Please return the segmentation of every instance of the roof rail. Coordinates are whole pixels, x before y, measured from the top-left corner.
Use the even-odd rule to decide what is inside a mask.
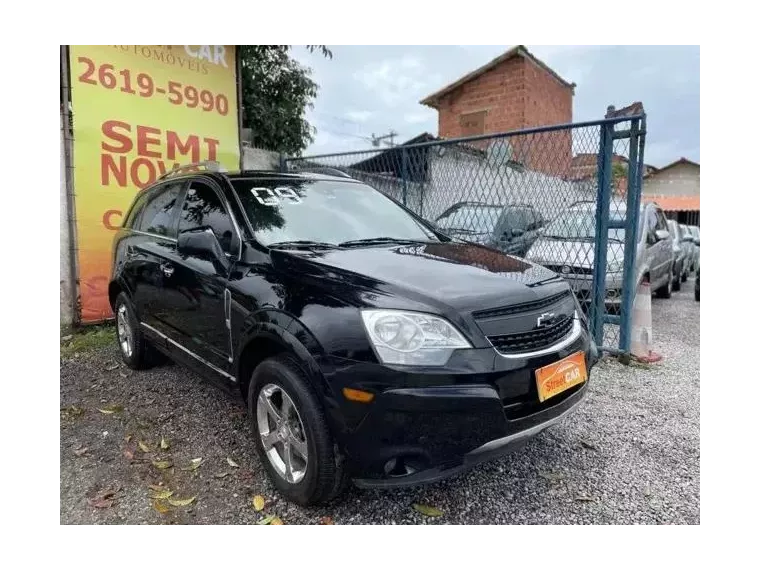
[[[162,180],[171,176],[187,172],[187,171],[191,172],[196,171],[200,168],[204,168],[210,172],[222,172],[224,167],[217,161],[207,160],[178,166],[170,170],[158,177],[158,180]]]
[[[320,174],[324,174],[353,179],[349,174],[336,168],[330,167],[321,167],[317,166],[315,167],[311,167],[299,168],[297,172]]]

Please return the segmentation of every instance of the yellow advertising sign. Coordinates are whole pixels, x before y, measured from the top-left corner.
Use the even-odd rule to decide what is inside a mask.
[[[106,46],[70,46],[70,73],[74,131],[74,187],[76,203],[79,281],[82,322],[98,321],[111,316],[107,290],[110,276],[112,238],[136,193],[176,166],[204,160],[216,160],[229,170],[239,170],[239,142],[235,46],[211,46],[110,45]]]

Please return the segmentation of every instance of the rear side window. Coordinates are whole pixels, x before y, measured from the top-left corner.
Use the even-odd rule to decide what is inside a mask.
[[[124,228],[133,228],[135,224],[136,220],[138,220],[145,206],[149,194],[145,192],[141,192],[136,198],[133,206],[129,212],[127,217],[123,225]]]
[[[173,213],[182,187],[182,183],[174,183],[163,187],[158,193],[151,197],[147,203],[140,219],[138,230],[145,232],[170,237],[176,237],[176,233],[173,222]]]

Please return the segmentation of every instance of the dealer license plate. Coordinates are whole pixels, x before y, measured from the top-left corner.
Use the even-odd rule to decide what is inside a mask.
[[[587,375],[584,352],[580,351],[573,354],[559,361],[536,370],[535,375],[540,403],[588,380]]]

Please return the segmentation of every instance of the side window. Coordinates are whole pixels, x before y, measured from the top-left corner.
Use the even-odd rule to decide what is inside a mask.
[[[657,230],[668,230],[667,225],[667,221],[662,210],[656,209],[657,224],[656,227]]]
[[[148,194],[144,192],[140,192],[136,197],[134,204],[129,213],[123,224],[123,228],[132,228],[134,225],[136,220],[139,219],[140,215],[144,209]]]
[[[232,253],[237,244],[233,238],[234,234],[234,229],[229,215],[224,208],[222,201],[213,188],[203,182],[192,182],[187,192],[179,220],[179,232],[206,226],[211,228],[218,240],[223,250],[228,253]]]
[[[176,237],[172,221],[173,219],[173,212],[182,187],[182,183],[174,183],[163,187],[152,196],[147,203],[140,219],[139,226],[140,231],[171,237]]]

